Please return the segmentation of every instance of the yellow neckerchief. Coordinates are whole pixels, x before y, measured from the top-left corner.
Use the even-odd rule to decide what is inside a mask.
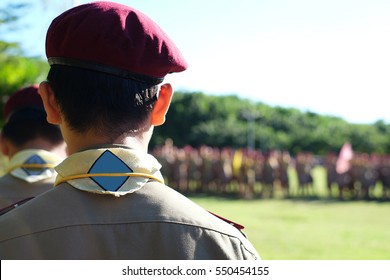
[[[143,187],[149,180],[153,180],[164,183],[160,170],[161,166],[155,158],[151,155],[134,149],[119,147],[112,147],[110,148],[102,148],[92,149],[76,153],[71,155],[59,165],[55,168],[58,174],[55,182],[55,186],[65,182],[80,190],[89,192],[119,196],[134,192]],[[123,182],[119,183],[113,180],[122,180]],[[120,167],[121,170],[116,170],[116,166]],[[98,181],[104,179],[104,184]]]
[[[38,182],[45,179],[52,178],[57,175],[56,174],[54,167],[62,161],[63,159],[54,154],[45,150],[37,149],[27,149],[19,152],[14,155],[11,159],[5,171],[5,173],[30,183]],[[38,157],[41,162],[37,163],[28,161],[33,157]],[[33,171],[35,172],[28,172]],[[37,174],[30,174],[35,173]]]

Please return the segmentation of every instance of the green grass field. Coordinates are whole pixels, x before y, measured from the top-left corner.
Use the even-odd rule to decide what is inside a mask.
[[[390,259],[390,202],[332,201],[324,199],[316,200],[297,200],[263,199],[254,200],[232,199],[202,196],[192,196],[191,199],[208,210],[242,224],[246,227],[244,231],[263,259],[270,260],[371,260]]]
[[[323,168],[314,168],[313,173],[316,195],[316,199],[297,199],[297,185],[295,171],[290,174],[292,194],[296,198],[288,199],[275,198],[271,199],[255,199],[249,200],[202,196],[190,196],[192,200],[210,211],[232,220],[245,226],[244,231],[263,259],[272,260],[390,260],[390,202],[368,201],[341,201],[327,198],[325,172]],[[380,197],[381,189],[377,188],[376,195]],[[333,190],[335,195],[337,196],[337,190]]]

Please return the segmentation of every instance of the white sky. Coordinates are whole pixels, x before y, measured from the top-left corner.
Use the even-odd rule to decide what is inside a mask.
[[[176,89],[200,91],[210,94],[235,94],[241,97],[263,102],[272,106],[290,107],[325,115],[339,116],[350,122],[357,123],[372,123],[380,119],[390,124],[390,0],[186,0],[126,0],[117,0],[120,2],[132,6],[149,15],[167,32],[180,48],[188,61],[190,67],[186,72],[173,75],[167,79],[173,83]],[[28,28],[13,34],[31,54],[44,56],[44,43],[46,29],[55,15],[70,7],[72,3],[84,3],[89,1],[29,0],[36,7],[24,17]],[[49,4],[43,11],[43,3]],[[7,2],[12,0],[2,0],[2,5]]]

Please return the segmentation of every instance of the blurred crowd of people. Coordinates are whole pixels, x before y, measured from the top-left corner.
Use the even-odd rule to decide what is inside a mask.
[[[300,197],[316,197],[321,193],[320,188],[325,188],[329,197],[344,199],[390,199],[390,155],[373,155],[354,152],[350,158],[343,158],[342,154],[330,153],[323,157],[316,156],[308,152],[300,153],[292,157],[288,151],[273,150],[265,153],[259,150],[224,148],[215,148],[207,146],[196,148],[188,146],[181,148],[175,146],[170,138],[163,146],[156,147],[152,153],[162,165],[162,173],[170,186],[184,193],[232,194],[243,198]],[[326,176],[313,176],[315,166],[322,166],[325,170]]]

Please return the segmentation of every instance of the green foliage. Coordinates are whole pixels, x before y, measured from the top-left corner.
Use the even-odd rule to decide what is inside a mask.
[[[0,68],[0,98],[1,106],[2,108],[7,96],[8,96],[21,87],[33,84],[43,80],[46,78],[48,67],[47,63],[42,60],[35,58],[28,58],[20,56],[6,55],[8,54],[0,51],[0,65],[3,65]],[[3,42],[0,42],[0,46],[1,46]]]
[[[350,141],[356,151],[381,154],[390,153],[390,125],[380,121],[371,125],[365,124],[350,124],[340,118],[328,116],[322,116],[312,112],[303,112],[292,108],[272,107],[262,103],[257,103],[244,99],[240,99],[236,96],[213,96],[198,92],[194,93],[176,92],[167,116],[167,123],[155,129],[155,136],[152,140],[152,146],[160,145],[168,138],[172,138],[175,144],[180,147],[187,145],[198,147],[202,145],[207,145],[217,147],[249,147],[249,141],[252,136],[255,148],[265,151],[272,149],[288,150],[293,154],[304,151],[312,152],[316,154],[323,155],[330,151],[337,152],[346,141]]]

